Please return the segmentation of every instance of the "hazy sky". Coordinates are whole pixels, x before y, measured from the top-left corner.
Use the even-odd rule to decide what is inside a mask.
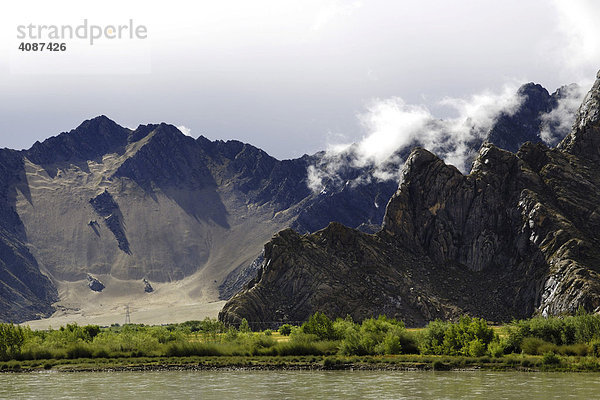
[[[600,67],[600,2],[572,0],[416,1],[284,1],[114,1],[90,2],[57,0],[13,2],[0,18],[0,147],[27,148],[34,142],[73,128],[84,120],[102,114],[127,127],[163,121],[187,128],[192,136],[203,135],[211,139],[237,139],[254,144],[279,158],[296,157],[338,143],[356,141],[369,134],[360,119],[374,101],[400,97],[404,103],[425,108],[438,117],[452,117],[455,110],[439,103],[445,98],[466,98],[485,92],[502,92],[507,87],[531,81],[539,82],[551,92],[561,85],[573,82],[589,85]],[[134,23],[147,26],[148,39],[98,40],[92,47],[83,39],[65,39],[66,52],[20,52],[17,25],[81,25],[85,19],[100,26]]]

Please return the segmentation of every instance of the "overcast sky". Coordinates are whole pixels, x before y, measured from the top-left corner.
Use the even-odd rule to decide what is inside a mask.
[[[164,121],[182,127],[195,137],[201,134],[211,139],[237,139],[254,144],[279,158],[289,158],[323,149],[332,144],[358,141],[368,133],[359,118],[373,101],[400,97],[404,103],[428,108],[437,117],[451,117],[453,110],[440,104],[444,98],[466,98],[484,92],[501,92],[509,85],[538,81],[551,92],[561,85],[576,82],[589,86],[600,66],[600,2],[572,0],[509,0],[327,1],[147,1],[113,2],[54,1],[13,2],[0,18],[0,125],[0,147],[29,148],[34,142],[76,127],[83,121],[103,113],[125,127]],[[66,52],[25,53],[18,50],[17,25],[80,25],[84,19],[101,26],[133,23],[147,27],[148,39],[99,40],[92,47],[83,39],[66,39]]]

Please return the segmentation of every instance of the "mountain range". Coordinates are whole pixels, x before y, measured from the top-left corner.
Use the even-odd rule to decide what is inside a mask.
[[[373,167],[349,165],[337,172],[337,179],[324,182],[323,189],[315,193],[307,183],[309,167],[322,165],[327,159],[326,151],[289,160],[278,160],[248,143],[188,137],[168,123],[141,125],[135,129],[124,128],[103,115],[83,122],[80,127],[36,143],[28,150],[0,149],[0,320],[19,322],[61,314],[86,315],[108,315],[119,313],[124,304],[150,311],[161,308],[171,312],[175,306],[210,303],[232,298],[221,315],[224,320],[235,321],[245,317],[254,321],[303,319],[309,312],[332,304],[331,313],[361,316],[376,308],[395,315],[394,302],[423,301],[430,311],[415,313],[412,321],[419,323],[432,316],[450,316],[470,309],[450,304],[429,286],[397,276],[397,269],[386,271],[381,265],[396,265],[398,260],[415,268],[407,273],[419,281],[429,275],[433,283],[441,282],[434,274],[423,272],[447,263],[461,273],[449,273],[445,286],[468,284],[472,270],[489,272],[488,261],[511,263],[515,259],[497,257],[496,248],[512,235],[517,213],[512,209],[500,222],[505,236],[476,234],[472,237],[454,237],[472,217],[460,201],[473,203],[481,177],[493,176],[482,165],[483,150],[514,168],[504,178],[521,190],[531,189],[514,174],[520,168],[521,157],[484,143],[471,175],[466,177],[425,150],[397,149],[407,160],[399,192],[397,181],[372,179]],[[518,89],[523,100],[516,112],[499,116],[493,128],[472,145],[476,151],[486,139],[511,151],[528,141],[539,141],[544,115],[557,108],[562,89],[550,94],[538,84],[527,84]],[[463,225],[455,226],[457,215],[449,222],[431,221],[417,212],[413,231],[407,231],[402,218],[392,215],[396,202],[399,209],[441,200],[429,206],[443,211],[449,183],[428,181],[441,174],[456,183],[456,208]],[[499,311],[498,317],[529,314],[540,307],[530,301],[538,295],[527,292]],[[361,286],[357,299],[365,299],[356,312],[332,306],[339,299],[339,290],[352,291],[353,284]],[[376,270],[331,282],[336,270],[366,263]],[[295,264],[281,266],[308,278],[274,274],[274,267],[289,255]],[[562,151],[528,145],[535,157]],[[404,188],[411,184],[430,188],[425,196]],[[517,188],[496,187],[499,196],[514,196]],[[334,263],[327,246],[336,246],[341,253]],[[248,296],[261,290],[271,295],[250,301]],[[331,302],[311,299],[315,293],[326,293]],[[353,257],[368,248],[375,259]],[[469,257],[482,258],[474,267],[464,267],[472,261]],[[381,295],[389,293],[395,300],[382,300]],[[387,166],[399,172],[400,163]],[[279,291],[292,284],[293,292]],[[388,249],[389,242],[402,243]],[[531,274],[543,274],[533,267]],[[518,287],[506,280],[506,286]],[[488,240],[495,244],[488,250]],[[273,261],[283,251],[286,255]]]

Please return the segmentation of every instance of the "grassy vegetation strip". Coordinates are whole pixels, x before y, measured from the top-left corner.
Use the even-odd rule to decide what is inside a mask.
[[[54,369],[69,370],[86,369],[93,370],[126,369],[203,369],[207,368],[298,369],[467,369],[479,368],[503,370],[509,369],[536,370],[597,371],[600,358],[600,315],[580,312],[573,316],[545,318],[540,317],[514,322],[501,327],[490,326],[485,320],[465,316],[454,322],[431,321],[424,329],[406,329],[402,322],[382,316],[355,322],[348,318],[332,320],[322,313],[316,313],[300,326],[282,325],[278,331],[251,332],[247,320],[235,327],[210,319],[162,326],[129,325],[108,327],[68,325],[57,329],[38,331],[9,324],[0,324],[0,371]]]

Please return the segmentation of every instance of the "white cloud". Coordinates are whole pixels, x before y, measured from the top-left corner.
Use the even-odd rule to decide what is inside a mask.
[[[307,170],[307,184],[309,188],[315,193],[321,191],[323,188],[322,182],[326,175],[325,172],[312,165],[310,165]]]
[[[570,85],[559,88],[559,96],[557,106],[549,113],[542,115],[542,129],[540,133],[540,137],[548,146],[554,146],[571,131],[577,111],[583,100],[587,92],[587,88],[579,85]]]
[[[440,103],[453,109],[457,116],[443,120],[436,118],[426,106],[407,104],[402,98],[374,99],[367,107],[366,112],[359,114],[358,118],[366,133],[358,143],[352,145],[344,144],[331,146],[318,165],[310,167],[308,172],[309,186],[314,192],[322,191],[327,180],[340,180],[340,172],[344,166],[369,168],[371,176],[362,179],[375,179],[380,180],[397,179],[399,172],[397,168],[401,163],[399,151],[415,145],[421,146],[435,153],[464,172],[468,171],[473,155],[473,143],[483,140],[500,114],[514,114],[523,99],[518,94],[516,86],[506,86],[499,94],[488,91],[465,98],[444,98]]]
[[[176,126],[178,127],[176,128],[184,134],[188,136],[192,136],[191,133],[191,129],[183,125],[178,125],[180,126]]]
[[[567,66],[578,81],[587,83],[593,77],[595,72],[600,66],[600,25],[597,20],[600,15],[600,3],[596,0],[553,0],[558,16],[558,29],[563,34],[564,43],[554,43],[554,52],[563,64]]]

